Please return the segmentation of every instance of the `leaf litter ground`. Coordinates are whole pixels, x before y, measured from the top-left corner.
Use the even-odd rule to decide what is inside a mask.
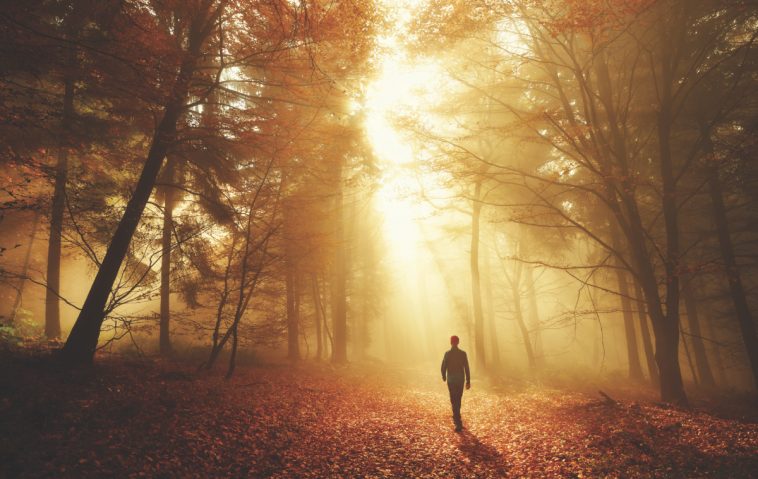
[[[454,433],[445,384],[432,375],[373,366],[336,369],[308,364],[295,367],[274,366],[241,368],[229,382],[215,374],[199,374],[178,364],[104,357],[89,370],[73,373],[50,368],[46,359],[9,357],[0,368],[0,477],[294,477],[313,478],[336,477],[575,477],[683,477],[756,477],[758,466],[758,424],[752,419],[726,419],[702,410],[680,410],[648,401],[608,400],[586,393],[532,386],[498,390],[478,382],[464,394],[463,413],[466,430]]]

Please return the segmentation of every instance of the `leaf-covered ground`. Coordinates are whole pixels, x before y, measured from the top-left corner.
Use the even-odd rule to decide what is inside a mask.
[[[758,473],[758,424],[749,420],[723,419],[698,410],[683,411],[648,402],[619,401],[615,404],[588,394],[532,386],[498,393],[478,382],[464,396],[463,415],[466,428],[460,435],[453,431],[445,385],[432,373],[424,377],[376,366],[369,369],[353,366],[338,370],[305,364],[295,368],[277,366],[243,368],[228,382],[216,374],[200,374],[173,364],[103,358],[89,371],[71,373],[51,368],[46,360],[4,356],[0,371],[0,477],[445,477],[755,477]]]

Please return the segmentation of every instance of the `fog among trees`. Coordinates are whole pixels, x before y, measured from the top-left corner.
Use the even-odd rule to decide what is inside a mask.
[[[436,374],[452,334],[460,337],[476,380],[492,388],[526,385],[598,391],[613,405],[626,393],[680,408],[737,397],[754,398],[758,384],[758,162],[758,4],[743,1],[681,0],[531,1],[369,0],[30,0],[2,3],[0,14],[0,338],[6,350],[43,351],[55,367],[73,374],[114,358],[171,362],[196,373],[233,379],[260,364],[397,371],[404,379]],[[680,471],[664,477],[701,477]]]

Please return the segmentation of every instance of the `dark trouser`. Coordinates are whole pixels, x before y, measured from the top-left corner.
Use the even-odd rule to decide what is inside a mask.
[[[457,426],[461,426],[461,417],[460,413],[462,396],[464,387],[464,383],[454,383],[448,382],[448,386],[453,413],[453,418]]]

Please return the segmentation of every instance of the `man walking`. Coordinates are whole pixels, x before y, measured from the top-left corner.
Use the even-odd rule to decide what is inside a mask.
[[[462,350],[458,348],[459,339],[456,335],[450,337],[451,349],[445,352],[441,366],[442,380],[447,380],[456,432],[460,432],[463,428],[460,412],[462,395],[464,386],[464,373],[465,375],[465,385],[466,389],[470,389],[470,372],[469,365],[466,353]]]

